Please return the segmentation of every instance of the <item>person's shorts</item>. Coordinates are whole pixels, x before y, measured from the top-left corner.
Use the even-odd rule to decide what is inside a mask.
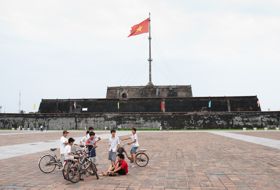
[[[135,154],[137,151],[138,147],[132,147],[130,151],[131,153]]]
[[[65,158],[64,154],[61,154],[60,159],[63,164],[65,160]]]
[[[109,154],[108,159],[115,162],[116,160],[116,152],[110,151],[109,150]]]
[[[120,175],[126,175],[126,171],[124,169],[120,169],[117,173]]]
[[[89,157],[96,157],[96,149],[94,148],[90,148],[89,151]]]
[[[75,161],[75,157],[72,155],[67,155],[69,156],[65,157],[65,160],[70,160]]]

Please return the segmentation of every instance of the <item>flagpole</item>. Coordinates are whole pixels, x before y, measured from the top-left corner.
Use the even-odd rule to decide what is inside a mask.
[[[152,61],[151,54],[151,38],[152,40],[151,35],[151,15],[149,12],[149,38],[148,36],[149,44],[149,60],[148,58],[149,66],[149,81],[148,85],[153,86],[152,79],[152,70],[151,72],[152,68],[152,64],[151,66]]]

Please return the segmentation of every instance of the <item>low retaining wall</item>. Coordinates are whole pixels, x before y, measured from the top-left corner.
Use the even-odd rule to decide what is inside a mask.
[[[46,128],[51,130],[68,129],[84,129],[92,126],[97,129],[124,128],[129,128],[133,127],[151,129],[230,129],[239,129],[244,127],[249,128],[273,128],[280,127],[280,112],[204,112],[198,112],[196,113],[103,113],[81,114],[0,114],[0,129],[6,129],[17,128],[20,126],[24,128],[37,129],[42,125]]]

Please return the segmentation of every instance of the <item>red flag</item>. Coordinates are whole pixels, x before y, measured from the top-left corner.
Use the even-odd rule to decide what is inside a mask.
[[[138,24],[135,25],[131,27],[130,35],[128,37],[141,34],[144,33],[148,33],[149,31],[149,26],[150,20],[148,17],[147,19]]]

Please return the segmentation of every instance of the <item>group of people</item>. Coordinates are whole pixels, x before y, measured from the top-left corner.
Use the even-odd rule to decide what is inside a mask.
[[[126,155],[131,162],[133,168],[135,161],[136,153],[139,146],[138,139],[136,132],[136,128],[132,128],[132,133],[130,137],[125,137],[121,139],[116,135],[116,130],[114,129],[110,130],[111,134],[108,141],[109,145],[108,154],[108,160],[110,161],[110,165],[107,171],[101,174],[105,176],[126,175],[128,172],[128,165],[125,159],[124,150],[121,146],[121,140],[127,140],[131,139],[131,141],[126,144],[131,145],[130,156]],[[97,143],[102,139],[96,135],[93,127],[90,127],[85,136],[80,139],[80,145],[85,146],[88,150],[90,160],[94,163],[96,162],[96,151]],[[65,130],[60,140],[60,150],[61,160],[63,164],[65,160],[76,160],[72,150],[74,145],[75,139],[71,137],[67,139],[69,132]]]

